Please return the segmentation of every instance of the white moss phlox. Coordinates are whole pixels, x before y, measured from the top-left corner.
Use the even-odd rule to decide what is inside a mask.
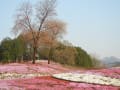
[[[97,84],[107,85],[120,86],[120,79],[119,79],[108,77],[98,75],[88,74],[84,73],[86,74],[74,73],[64,73],[60,74],[54,74],[53,77],[66,80],[74,81],[79,82],[83,82]]]

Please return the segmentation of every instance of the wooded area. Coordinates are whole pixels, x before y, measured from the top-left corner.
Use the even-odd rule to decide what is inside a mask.
[[[88,67],[92,67],[96,65],[94,64],[99,64],[98,60],[97,60],[93,58],[85,51],[79,47],[74,46],[68,41],[66,41],[62,40],[62,38],[65,34],[67,32],[66,29],[66,23],[58,19],[57,20],[56,14],[57,16],[56,7],[56,0],[45,0],[38,2],[35,6],[28,2],[24,2],[17,10],[15,14],[15,20],[12,32],[16,35],[16,38],[12,39],[8,37],[3,40],[2,41],[0,45],[0,61],[4,63],[16,62],[27,61],[32,60],[32,63],[35,64],[35,60],[40,59],[46,59],[48,60],[48,64],[50,64],[50,60],[61,63],[62,64],[66,64],[74,66]]]

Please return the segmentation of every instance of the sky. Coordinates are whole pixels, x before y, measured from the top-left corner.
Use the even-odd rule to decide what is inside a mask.
[[[85,50],[92,55],[96,56],[101,58],[109,56],[115,56],[120,58],[120,35],[120,0],[58,0],[57,5],[57,9],[56,7],[57,13],[57,18],[63,21],[67,24],[67,33],[64,37],[65,40],[67,40],[76,46],[79,46]],[[25,1],[29,1],[34,4],[40,0],[1,0],[0,5],[0,40],[1,40],[6,37],[13,37],[15,36],[11,33],[12,27],[14,24],[14,17],[16,10],[20,5],[21,3]]]

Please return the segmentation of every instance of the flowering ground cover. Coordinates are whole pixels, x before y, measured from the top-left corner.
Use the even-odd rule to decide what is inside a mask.
[[[74,74],[79,74],[85,76],[86,74],[86,76],[91,75],[91,76],[95,75],[95,80],[97,79],[97,75],[101,77],[103,77],[107,79],[109,79],[105,77],[109,77],[111,79],[120,79],[120,68],[101,69],[99,70],[86,70],[71,68],[65,67],[59,64],[55,63],[52,62],[49,66],[47,63],[47,61],[40,61],[40,62],[34,65],[29,63],[25,63],[21,64],[17,63],[2,65],[0,65],[0,90],[120,90],[119,81],[118,81],[117,85],[114,85],[110,84],[110,85],[95,83],[83,82],[77,82],[66,80],[55,78],[52,76],[55,75],[63,73],[68,73],[76,77],[78,76]],[[90,81],[92,82],[92,77],[87,79],[91,79]],[[86,79],[85,77],[83,78]]]
[[[81,73],[63,73],[61,74],[54,74],[53,77],[60,79],[71,81],[78,82],[82,82],[94,84],[109,85],[116,86],[120,86],[120,79],[116,78],[113,78],[104,76],[91,74]]]

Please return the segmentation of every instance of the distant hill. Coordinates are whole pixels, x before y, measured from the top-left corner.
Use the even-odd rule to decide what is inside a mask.
[[[112,56],[111,57],[107,57],[103,58],[102,63],[105,64],[106,67],[118,67],[119,66],[120,68],[120,58],[119,58]]]

